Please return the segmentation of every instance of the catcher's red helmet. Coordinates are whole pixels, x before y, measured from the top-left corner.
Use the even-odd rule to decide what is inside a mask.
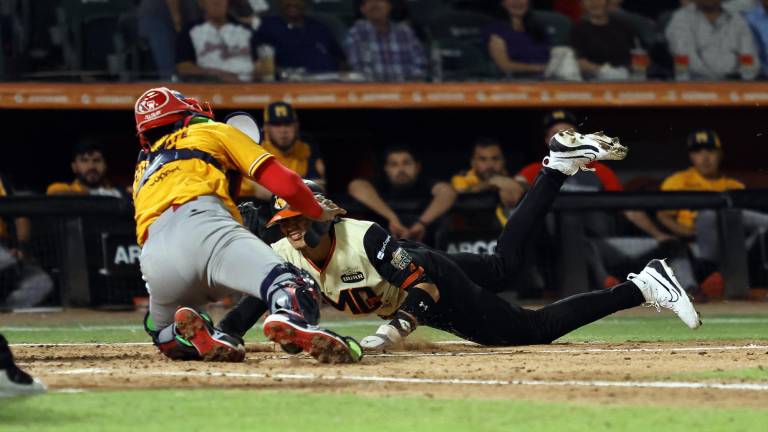
[[[135,106],[135,117],[137,132],[143,144],[145,144],[144,132],[157,127],[168,125],[195,115],[198,115],[213,119],[213,111],[208,101],[201,104],[195,99],[186,97],[179,92],[165,87],[159,87],[148,90],[137,99]]]

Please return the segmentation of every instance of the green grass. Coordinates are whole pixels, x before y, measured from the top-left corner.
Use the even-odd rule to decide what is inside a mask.
[[[49,431],[76,432],[101,431],[185,431],[280,431],[284,432],[425,431],[455,432],[518,431],[557,432],[580,431],[695,431],[738,431],[763,430],[768,420],[768,411],[744,409],[720,409],[612,406],[518,401],[448,400],[407,397],[363,397],[351,395],[261,392],[245,390],[143,390],[119,392],[97,392],[74,394],[51,394],[39,397],[0,403],[0,429],[4,432],[28,431],[43,432]]]
[[[696,331],[691,331],[678,319],[669,313],[644,317],[610,317],[584,327],[560,339],[560,341],[577,342],[671,341],[747,339],[752,340],[768,340],[768,318],[764,315],[744,315],[734,316],[724,315],[703,317],[704,325]],[[0,326],[0,331],[13,343],[21,343],[148,342],[149,340],[139,323],[121,322],[106,322],[102,324],[76,325],[61,325],[55,326],[49,323],[39,325],[15,326]],[[329,327],[339,333],[360,338],[372,333],[383,321],[366,320],[362,321],[337,321],[330,323]],[[437,341],[458,339],[454,335],[421,326],[412,338]],[[247,340],[253,342],[265,340],[257,327],[247,334]]]
[[[264,430],[313,432],[318,431],[346,432],[351,431],[510,431],[564,432],[573,431],[688,431],[762,430],[768,422],[768,410],[627,406],[581,403],[558,403],[517,400],[452,400],[397,396],[381,397],[360,397],[349,394],[314,394],[291,391],[277,392],[241,389],[97,391],[82,393],[53,393],[34,398],[0,401],[0,431],[62,431],[66,432],[113,431],[170,432]],[[768,339],[768,318],[764,315],[704,316],[705,325],[697,331],[689,331],[674,315],[665,314],[607,318],[578,330],[561,340],[575,342],[676,341],[733,339],[763,341]],[[12,343],[147,342],[148,338],[139,323],[123,319],[77,325],[58,325],[50,320],[23,326],[7,325],[0,328]],[[686,374],[674,377],[687,380],[738,379],[763,382],[768,379],[768,371],[760,368],[739,369]],[[381,321],[334,321],[328,325],[338,332],[360,338],[375,330]],[[453,335],[421,327],[414,336],[423,340],[456,340]],[[263,341],[260,330],[254,329],[249,333],[248,341]]]
[[[747,380],[751,382],[760,381],[768,381],[768,368],[761,366],[751,368],[745,368],[722,370],[695,372],[675,375],[676,378],[689,379],[700,379],[725,380],[730,379]]]

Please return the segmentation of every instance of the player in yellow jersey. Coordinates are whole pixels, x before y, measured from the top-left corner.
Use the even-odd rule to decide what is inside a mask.
[[[345,212],[330,202],[319,202],[297,174],[284,167],[259,145],[258,129],[252,119],[236,117],[226,123],[214,122],[212,108],[167,87],[149,89],[135,103],[135,118],[142,149],[136,168],[133,189],[138,243],[143,247],[140,258],[141,270],[150,295],[150,304],[145,326],[157,347],[167,356],[174,359],[197,359],[240,362],[245,355],[242,339],[220,332],[201,309],[205,304],[235,291],[246,293],[268,306],[272,314],[286,317],[298,331],[288,340],[280,340],[293,351],[304,350],[322,360],[341,362],[357,360],[360,350],[352,340],[314,326],[318,316],[312,278],[283,260],[268,246],[242,226],[241,217],[233,201],[242,175],[250,178],[287,201],[314,220],[328,221]]]

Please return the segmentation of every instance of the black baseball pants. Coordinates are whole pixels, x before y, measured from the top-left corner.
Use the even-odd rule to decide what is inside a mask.
[[[645,301],[638,288],[631,282],[622,283],[608,290],[600,290],[568,297],[537,310],[526,309],[503,300],[493,293],[508,287],[522,260],[525,243],[537,224],[543,220],[562,184],[567,177],[558,171],[544,168],[507,223],[501,235],[494,255],[448,254],[422,246],[408,250],[422,258],[425,269],[440,291],[440,298],[433,313],[423,319],[422,324],[449,332],[463,338],[483,345],[502,346],[549,343],[578,328],[618,311],[640,305]]]

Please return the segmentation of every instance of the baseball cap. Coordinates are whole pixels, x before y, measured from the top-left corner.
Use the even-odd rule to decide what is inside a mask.
[[[295,111],[291,105],[283,101],[279,101],[269,104],[264,111],[264,122],[267,124],[288,124],[296,122],[297,118]]]
[[[88,137],[82,139],[75,144],[72,151],[72,155],[73,159],[79,156],[97,152],[104,154],[103,149],[101,145],[98,140],[92,137]]]
[[[574,125],[574,128],[578,128],[576,116],[572,112],[565,110],[557,110],[547,113],[544,117],[542,123],[544,130],[547,130],[554,125],[558,123],[568,123]]]
[[[703,149],[719,150],[722,148],[721,141],[718,135],[715,131],[708,129],[698,129],[693,131],[688,135],[687,142],[687,147],[688,151],[697,151]]]

